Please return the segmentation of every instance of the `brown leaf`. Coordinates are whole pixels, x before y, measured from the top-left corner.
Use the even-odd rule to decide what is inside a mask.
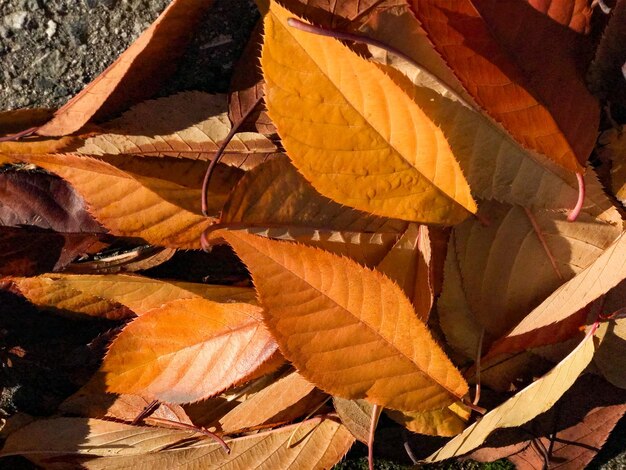
[[[11,162],[21,161],[33,163],[55,173],[71,183],[75,190],[85,199],[90,212],[115,235],[143,238],[152,244],[177,248],[192,248],[200,246],[200,234],[212,221],[202,216],[200,209],[200,187],[183,187],[177,179],[186,177],[193,182],[198,182],[205,170],[205,163],[173,159],[163,167],[147,165],[143,158],[127,159],[127,172],[99,159],[67,154],[63,155],[0,155],[0,161]],[[215,175],[209,198],[209,212],[214,213],[220,210],[231,188],[242,172],[234,168],[222,167]]]
[[[585,375],[559,400],[553,409],[536,418],[520,428],[499,431],[489,438],[485,447],[471,453],[470,458],[485,462],[507,457],[519,470],[544,470],[546,463],[552,468],[575,470],[584,468],[602,447],[617,422],[626,412],[623,391],[608,384],[596,376]]]
[[[428,410],[448,405],[467,392],[467,386],[458,372],[436,343],[423,323],[418,320],[409,301],[395,284],[384,276],[361,266],[350,260],[316,249],[287,242],[275,241],[235,231],[219,231],[215,233],[228,241],[250,270],[264,310],[264,322],[277,340],[285,357],[293,362],[300,373],[323,390],[345,398],[364,398],[386,407],[411,411]]]
[[[592,13],[590,3],[586,0],[527,0],[529,5],[560,24],[568,27],[574,31],[581,33],[588,33],[590,26],[590,21]]]
[[[594,59],[590,67],[588,75],[590,88],[603,99],[608,99],[613,103],[618,103],[626,107],[626,91],[624,85],[625,76],[621,69],[626,61],[626,0],[617,0],[613,8],[609,23],[605,29],[600,43],[596,51]]]
[[[271,357],[277,347],[273,339],[262,325],[260,308],[249,304],[237,303],[221,304],[198,298],[173,301],[142,315],[128,325],[112,343],[103,363],[101,370],[105,375],[107,390],[115,393],[129,393],[172,403],[189,403],[214,395],[247,378],[260,366]]]
[[[46,272],[62,270],[77,257],[86,254],[98,252],[107,247],[106,238],[100,233],[62,233],[40,230],[27,227],[23,228],[17,228],[0,226],[0,275],[7,276],[31,276]]]
[[[77,151],[82,154],[91,155],[113,155],[128,154],[157,157],[172,157],[208,161],[212,159],[231,129],[227,114],[227,100],[225,95],[215,95],[199,92],[184,92],[172,96],[144,102],[132,108],[119,118],[104,125],[101,132],[84,140],[83,144]],[[227,145],[220,161],[228,165],[249,169],[271,157],[278,149],[271,141],[257,133],[237,133]]]
[[[240,127],[240,131],[255,131],[267,135],[276,134],[276,129],[267,115],[263,102],[256,104],[259,99],[264,95],[264,83],[260,67],[260,60],[262,40],[262,21],[259,21],[252,33],[244,50],[235,66],[229,88],[229,116],[232,123],[239,124],[253,106],[257,108]]]
[[[412,5],[417,16],[437,50],[450,65],[466,89],[483,109],[494,119],[501,124],[524,146],[545,155],[568,170],[581,172],[595,142],[599,118],[599,105],[588,91],[582,78],[580,61],[585,47],[584,40],[574,32],[561,26],[525,2],[509,0],[474,0],[452,1],[413,0]],[[525,28],[526,24],[533,24],[533,28]]]
[[[372,416],[374,405],[363,399],[355,400],[351,400],[339,397],[332,397],[333,405],[342,422],[357,440],[367,445],[369,441]]]
[[[355,28],[360,24],[366,21],[369,16],[380,9],[386,9],[404,3],[402,0],[371,0],[349,1],[310,0],[288,0],[283,2],[288,9],[296,15],[307,19],[314,23],[330,28],[337,29]]]
[[[175,60],[184,52],[185,46],[195,26],[212,4],[212,0],[173,0],[149,28],[111,65],[77,95],[56,112],[52,120],[38,129],[37,134],[45,136],[57,136],[71,134],[79,129],[92,119],[101,119],[121,111],[130,105],[146,99],[158,90],[164,79],[172,73]]]

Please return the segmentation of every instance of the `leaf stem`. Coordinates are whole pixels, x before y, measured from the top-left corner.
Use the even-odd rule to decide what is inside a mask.
[[[12,141],[16,141],[24,137],[27,137],[31,135],[36,132],[39,128],[40,127],[31,127],[31,128],[21,131],[15,134],[13,134],[6,136],[0,137],[0,142]]]
[[[254,104],[250,106],[250,107],[238,122],[234,124],[216,152],[208,167],[204,177],[202,186],[201,205],[202,214],[206,217],[211,216],[208,212],[208,191],[210,180],[215,168],[227,146],[238,131],[241,126],[249,117],[263,99],[263,95],[258,97]]]
[[[572,222],[576,220],[582,209],[584,201],[585,195],[585,184],[584,179],[582,173],[578,172],[577,171],[576,175],[578,183],[578,198],[577,202],[575,206],[570,213],[567,218],[568,221]]]
[[[368,441],[368,458],[369,470],[374,470],[374,446],[375,432],[382,409],[378,404],[374,404],[372,410]]]
[[[212,439],[218,443],[222,447],[226,454],[230,454],[230,448],[222,438],[215,434],[209,431],[204,428],[180,422],[162,418],[150,418],[150,420],[157,423],[166,424],[172,427],[185,430],[193,431],[204,435]]]

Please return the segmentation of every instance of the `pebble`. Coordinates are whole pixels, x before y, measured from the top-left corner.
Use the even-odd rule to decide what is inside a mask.
[[[8,15],[4,17],[4,22],[7,27],[13,30],[19,30],[23,29],[27,22],[28,18],[28,12],[24,11],[18,11]]]
[[[57,30],[57,25],[55,21],[51,20],[50,19],[47,23],[47,27],[45,32],[48,38],[52,38],[56,32]]]
[[[31,11],[36,11],[40,9],[41,7],[40,0],[21,0],[18,5],[20,9],[21,8]]]

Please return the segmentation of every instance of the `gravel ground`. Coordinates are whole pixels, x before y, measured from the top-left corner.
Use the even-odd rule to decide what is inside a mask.
[[[0,78],[0,110],[14,109],[24,107],[58,107],[78,92],[110,64],[158,15],[170,0],[0,0],[0,58],[2,64]],[[238,58],[251,29],[259,16],[251,0],[216,0],[187,51],[176,76],[164,88],[162,96],[178,91],[195,89],[216,92],[226,91],[234,61]],[[626,468],[626,452],[616,456],[626,445],[626,421],[622,420],[603,452],[591,464],[590,468],[619,469]],[[361,468],[354,462],[354,468]]]

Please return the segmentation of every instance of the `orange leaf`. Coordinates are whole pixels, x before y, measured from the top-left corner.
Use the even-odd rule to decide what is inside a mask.
[[[581,55],[581,41],[574,31],[567,30],[525,2],[509,0],[457,0],[453,1],[412,0],[413,9],[437,50],[452,68],[467,90],[482,107],[523,145],[547,156],[566,169],[581,172],[595,142],[599,118],[599,105],[587,90],[575,59]]]
[[[245,379],[274,354],[277,345],[262,325],[260,308],[247,304],[234,303],[220,304],[197,298],[172,301],[139,317],[127,326],[112,343],[101,369],[104,374],[108,392],[129,393],[172,403],[189,403],[214,395]]]
[[[55,117],[49,122],[38,129],[37,134],[45,136],[57,136],[70,134],[76,131],[93,118],[97,119],[121,111],[129,105],[140,101],[150,96],[158,90],[163,80],[172,72],[175,59],[182,54],[195,25],[212,4],[212,0],[173,0],[170,4],[155,21],[121,56],[91,83],[55,113]]]
[[[405,410],[426,410],[449,405],[467,393],[467,384],[434,340],[425,326],[417,317],[409,301],[396,284],[381,274],[363,267],[350,260],[320,250],[291,243],[271,240],[240,232],[219,231],[214,234],[227,240],[246,264],[251,272],[263,306],[265,323],[278,342],[282,353],[295,364],[302,375],[325,391],[346,398],[364,398],[386,407]]]

